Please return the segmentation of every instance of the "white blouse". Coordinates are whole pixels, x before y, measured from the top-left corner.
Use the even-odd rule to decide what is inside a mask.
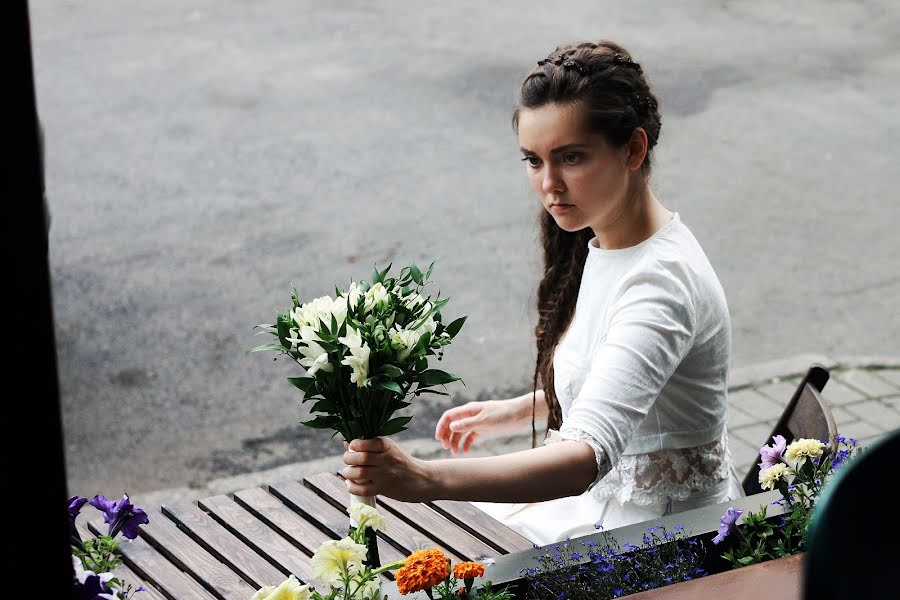
[[[595,246],[596,238],[590,241],[573,321],[554,352],[554,384],[564,420],[559,431],[551,430],[544,443],[549,444],[565,439],[585,440],[595,449],[599,474],[586,492],[598,500],[614,498],[621,503],[647,505],[682,499],[720,487],[733,471],[725,430],[727,378],[731,345],[730,318],[722,286],[697,240],[675,212],[671,221],[642,243],[625,249],[607,250]]]

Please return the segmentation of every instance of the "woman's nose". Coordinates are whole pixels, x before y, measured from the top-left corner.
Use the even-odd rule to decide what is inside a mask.
[[[542,188],[543,192],[549,194],[551,193],[564,191],[565,186],[559,172],[555,167],[547,166],[544,171],[542,181]]]

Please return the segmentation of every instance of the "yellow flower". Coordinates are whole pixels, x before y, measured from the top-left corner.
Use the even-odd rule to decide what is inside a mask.
[[[759,473],[759,482],[762,488],[763,489],[770,490],[774,489],[776,482],[782,479],[786,479],[792,472],[788,466],[783,463],[778,463]]]
[[[825,448],[825,444],[818,440],[806,438],[802,438],[793,442],[787,446],[785,453],[785,458],[792,462],[801,463],[808,458],[817,458],[821,456]]]
[[[276,587],[270,586],[266,586],[257,591],[250,600],[309,600],[310,596],[308,585],[301,585],[293,574],[289,578]]]
[[[348,513],[353,521],[357,524],[357,528],[367,527],[375,531],[386,531],[386,524],[383,516],[381,516],[375,508],[371,506],[361,503],[351,505],[348,509]]]
[[[340,540],[329,540],[320,545],[311,559],[311,566],[315,577],[324,583],[334,586],[342,585],[345,576],[353,576],[361,572],[363,561],[366,557],[366,547],[353,541],[351,538],[346,537]]]

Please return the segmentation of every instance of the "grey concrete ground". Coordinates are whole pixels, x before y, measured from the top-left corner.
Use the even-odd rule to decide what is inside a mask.
[[[680,213],[702,243],[726,288],[734,324],[734,369],[804,352],[840,356],[898,354],[900,287],[896,153],[900,91],[899,12],[894,2],[650,2],[370,2],[63,0],[31,4],[38,105],[46,142],[47,193],[52,214],[51,261],[71,492],[114,495],[185,486],[330,455],[338,444],[295,425],[304,415],[284,377],[296,373],[288,364],[243,351],[259,341],[250,329],[286,306],[292,283],[308,298],[371,275],[372,265],[437,262],[434,289],[452,297],[446,316],[469,315],[468,323],[445,357],[445,368],[463,375],[467,386],[452,386],[453,402],[518,394],[528,387],[532,365],[533,295],[540,269],[533,225],[538,205],[527,189],[509,119],[516,81],[559,42],[606,37],[622,42],[644,66],[660,97],[664,122],[653,183],[664,204]],[[424,402],[405,439],[427,438],[446,403]]]

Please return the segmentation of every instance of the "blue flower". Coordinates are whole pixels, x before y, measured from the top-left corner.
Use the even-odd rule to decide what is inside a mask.
[[[620,597],[624,592],[622,588],[615,588],[613,591],[614,598],[615,597]]]

